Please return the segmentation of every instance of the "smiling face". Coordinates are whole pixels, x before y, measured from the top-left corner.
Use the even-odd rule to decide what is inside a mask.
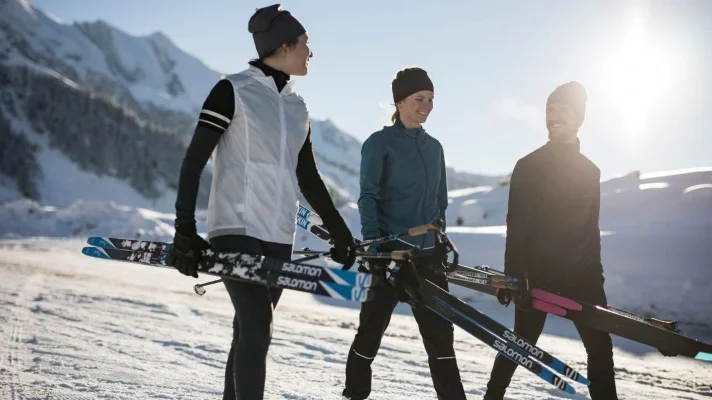
[[[429,115],[433,108],[434,97],[434,93],[428,90],[424,90],[411,94],[400,102],[396,104],[401,120],[407,128],[418,127],[425,123]]]
[[[572,107],[566,104],[556,103],[551,102],[546,109],[546,125],[549,132],[549,139],[554,140],[568,142],[574,141],[577,137],[579,129],[583,121],[581,117],[576,114]]]

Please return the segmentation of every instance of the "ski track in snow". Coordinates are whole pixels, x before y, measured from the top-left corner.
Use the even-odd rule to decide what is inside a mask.
[[[83,243],[78,240],[7,240],[0,243],[0,399],[214,399],[222,397],[224,365],[231,338],[232,308],[226,293],[221,285],[208,286],[206,296],[194,295],[191,286],[206,279],[194,280],[171,270],[91,259],[78,253]],[[357,308],[333,306],[307,295],[286,291],[278,306],[268,362],[266,399],[338,399],[343,386],[345,361],[358,321]],[[616,346],[615,359],[620,399],[712,399],[712,365],[688,359],[663,357],[653,352],[635,353]],[[394,315],[374,364],[373,399],[435,399],[426,356],[414,319],[407,313]],[[456,349],[462,377],[469,399],[481,399],[488,379],[495,351],[456,328]],[[507,394],[509,399],[587,399],[586,387],[575,383],[578,394],[571,396],[559,391],[525,370],[518,369]],[[546,332],[538,344],[585,374],[586,356],[580,341]]]

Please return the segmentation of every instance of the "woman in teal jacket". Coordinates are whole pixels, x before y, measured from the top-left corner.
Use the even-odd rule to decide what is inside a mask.
[[[445,219],[447,204],[446,170],[442,146],[436,139],[426,133],[422,126],[433,108],[433,85],[425,70],[415,67],[399,71],[392,83],[393,98],[397,109],[392,118],[392,125],[372,134],[363,144],[361,155],[360,196],[358,202],[364,240],[404,231],[412,227],[429,223],[438,218]],[[399,297],[397,289],[391,286],[377,288],[374,300],[362,304],[359,326],[347,358],[345,387],[343,394],[346,399],[366,399],[371,391],[372,364]],[[428,357],[429,366],[438,400],[466,400],[453,347],[453,325],[423,306],[412,310],[420,331]],[[420,277],[428,279],[447,291],[448,287],[445,275],[431,268],[444,261],[434,254],[435,237],[433,232],[416,237],[410,237],[378,249],[385,250],[405,249],[417,244],[423,251],[414,265]]]

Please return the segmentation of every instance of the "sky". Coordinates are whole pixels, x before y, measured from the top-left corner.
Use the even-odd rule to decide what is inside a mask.
[[[314,54],[307,77],[296,77],[295,90],[305,98],[312,117],[330,118],[338,127],[362,140],[386,125],[393,108],[391,81],[400,68],[416,65],[427,70],[435,86],[435,107],[424,128],[443,144],[447,164],[459,170],[487,174],[509,174],[517,160],[547,142],[544,114],[546,98],[558,85],[575,79],[585,85],[589,96],[585,122],[580,131],[581,151],[600,167],[605,178],[639,169],[645,172],[712,165],[712,0],[673,1],[600,0],[480,1],[357,1],[301,0],[280,3],[306,26]],[[273,3],[260,1],[188,0],[32,0],[33,4],[68,22],[102,20],[133,35],[146,35],[161,30],[181,48],[222,73],[240,72],[257,53],[246,23],[256,9]]]

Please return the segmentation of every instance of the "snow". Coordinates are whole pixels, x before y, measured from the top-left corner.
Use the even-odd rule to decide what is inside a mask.
[[[219,73],[211,69],[195,57],[185,53],[163,35],[132,36],[103,22],[77,25],[64,24],[46,11],[31,6],[27,1],[10,0],[0,3],[0,20],[10,31],[25,40],[30,49],[43,58],[58,60],[70,66],[82,77],[91,81],[93,75],[99,74],[126,87],[137,100],[180,111],[195,113],[209,91],[219,78]],[[16,48],[10,47],[9,62],[45,66],[42,61],[30,59]],[[167,85],[176,74],[185,92],[171,95],[167,93]]]
[[[330,119],[311,119],[311,130],[313,147],[319,170],[326,184],[332,187],[336,187],[342,197],[351,201],[357,201],[359,190],[359,179],[361,142],[336,126]]]
[[[60,151],[50,146],[48,136],[35,132],[26,120],[16,118],[12,120],[13,126],[16,131],[22,132],[29,141],[38,147],[38,152],[36,157],[41,173],[41,179],[37,184],[39,191],[39,199],[42,204],[58,207],[69,207],[77,201],[98,202],[112,202],[118,204],[149,208],[159,211],[168,212],[174,212],[175,206],[176,191],[170,188],[162,181],[156,182],[157,190],[161,193],[160,197],[151,199],[146,197],[131,186],[127,181],[110,176],[102,176],[80,169],[78,165]],[[23,198],[12,181],[0,173],[0,204]]]
[[[111,176],[101,176],[79,169],[75,163],[70,160],[59,151],[43,147],[38,157],[39,164],[43,172],[43,180],[39,185],[42,203],[65,207],[69,206],[79,199],[94,202],[106,202],[110,201],[120,204],[130,204],[136,206],[151,208],[162,211],[170,211],[175,210],[176,191],[163,185],[158,189],[162,194],[158,199],[149,199],[138,192],[125,181]]]
[[[712,290],[710,290],[712,250],[709,245],[712,232],[712,168],[691,168],[618,177],[605,180],[601,183],[601,206],[602,256],[609,303],[636,311],[708,326],[712,316]],[[456,192],[456,197],[451,196],[447,215],[449,226],[448,231],[458,247],[466,250],[461,257],[463,264],[486,264],[501,269],[503,261],[508,191],[508,185],[469,190],[463,189]],[[453,226],[458,216],[463,218],[464,226]]]
[[[193,293],[191,286],[200,280],[180,275],[177,271],[87,258],[79,253],[82,241],[69,239],[22,239],[0,241],[0,398],[143,399],[220,398],[223,384],[224,366],[231,338],[232,310],[226,291],[219,285],[209,286],[202,298]],[[343,387],[346,356],[358,322],[358,310],[288,290],[283,296],[275,313],[274,336],[268,357],[266,399],[317,399],[338,398]],[[620,399],[703,399],[711,397],[712,365],[684,358],[669,358],[625,344],[614,349]],[[426,355],[415,322],[402,304],[393,318],[374,363],[373,399],[434,399]],[[455,347],[463,382],[469,399],[482,399],[495,352],[457,328],[455,332]],[[551,317],[547,325],[558,330],[556,334],[544,334],[538,344],[583,372],[587,357],[571,325]],[[585,386],[575,385],[578,395],[562,394],[532,374],[518,368],[508,392],[509,399],[589,399]],[[490,298],[474,295],[478,308],[511,326],[511,310],[494,305]]]
[[[712,171],[701,170],[696,172],[665,176],[666,187],[653,190],[640,189],[641,185],[655,182],[617,178],[602,182],[601,232],[602,236],[602,256],[609,302],[619,307],[668,319],[677,319],[692,326],[712,327],[712,292],[710,288],[712,249],[709,245],[712,234],[712,200],[703,194],[712,180]],[[58,186],[52,190],[54,203],[17,200],[0,206],[0,237],[73,237],[94,235],[124,237],[140,236],[148,239],[171,240],[172,234],[174,194],[167,191],[161,207],[156,207],[118,182],[107,178],[99,179],[71,169],[73,164],[44,155],[45,171],[57,172]],[[502,270],[506,232],[507,186],[483,190],[457,191],[457,197],[451,197],[448,212],[448,232],[461,252],[460,261],[466,265],[488,265]],[[340,209],[352,232],[360,236],[360,219],[356,204],[350,203]],[[320,249],[325,245],[299,229],[296,235],[296,246]],[[94,182],[101,190],[86,191],[76,184],[77,176]],[[455,226],[457,216],[463,216],[464,226]],[[454,288],[458,295],[468,296],[466,289]],[[205,232],[204,218],[200,217],[199,231]],[[160,214],[149,215],[149,209]],[[690,192],[689,187],[701,187]]]
[[[0,205],[0,344],[0,398],[151,398],[220,397],[224,362],[229,346],[232,314],[227,295],[220,285],[209,286],[207,295],[198,298],[190,287],[197,281],[170,270],[92,259],[78,253],[86,236],[98,235],[171,241],[173,214],[151,208],[106,201],[76,201],[68,206],[47,206],[24,199]],[[640,190],[640,181],[625,178],[603,182],[604,204],[602,208],[603,254],[609,303],[618,307],[680,321],[682,330],[692,337],[712,342],[710,272],[712,225],[710,197],[690,195],[708,190],[711,175],[705,171],[694,174],[667,175],[665,189]],[[358,304],[287,292],[278,307],[268,365],[267,398],[321,399],[337,398],[343,384],[344,362],[358,322]],[[685,358],[664,358],[653,348],[614,336],[616,372],[621,399],[699,399],[711,397],[712,365]],[[461,262],[467,265],[486,264],[500,268],[504,247],[507,186],[458,192],[450,200],[448,233],[461,252]],[[374,364],[374,399],[435,398],[419,332],[406,306],[400,304]],[[456,349],[461,373],[469,398],[482,398],[495,352],[456,328]],[[573,325],[566,319],[550,316],[539,345],[584,372],[587,357]],[[586,389],[577,384],[578,396],[560,394],[531,374],[519,369],[508,392],[511,399],[585,399]],[[501,307],[493,297],[453,285],[450,292],[511,328],[513,310]],[[478,204],[493,217],[452,226],[462,204]],[[352,202],[339,209],[354,233],[360,232],[358,208]],[[298,230],[296,248],[324,249],[324,244]],[[205,218],[200,212],[198,230],[205,233]],[[50,169],[62,169],[55,162]]]
[[[0,204],[14,201],[19,200],[23,198],[23,196],[15,183],[9,179],[6,175],[0,173]]]
[[[158,181],[162,197],[148,200],[122,180],[81,171],[70,159],[47,145],[45,136],[34,133],[25,121],[12,121],[41,150],[37,158],[41,168],[40,202],[24,199],[13,182],[0,174],[0,398],[204,398],[221,396],[224,362],[230,342],[232,311],[226,294],[220,285],[209,286],[207,296],[197,297],[190,287],[197,281],[169,270],[90,259],[78,253],[87,235],[172,240],[175,192]],[[712,342],[712,269],[712,166],[666,171],[635,173],[605,179],[602,183],[601,231],[608,302],[618,307],[681,322],[681,328],[691,336]],[[220,75],[158,33],[137,38],[101,22],[70,26],[23,0],[0,0],[0,51],[9,55],[3,62],[32,66],[35,71],[57,77],[75,89],[93,74],[125,86],[137,100],[193,113]],[[338,397],[343,384],[344,361],[358,321],[358,305],[287,292],[278,307],[274,341],[269,356],[267,398],[317,399]],[[650,347],[614,337],[616,370],[622,399],[699,399],[712,397],[712,366],[685,358],[663,358]],[[506,233],[507,185],[462,188],[449,193],[448,233],[460,250],[462,264],[502,267]],[[399,305],[374,366],[374,399],[434,398],[425,356],[415,323],[404,305]],[[312,135],[317,160],[323,179],[349,202],[339,209],[354,234],[359,235],[360,226],[357,206],[360,142],[326,119],[312,119]],[[469,398],[481,399],[495,352],[456,329],[456,351]],[[539,344],[584,372],[586,355],[571,322],[551,316]],[[519,369],[507,394],[513,399],[552,398],[586,398],[584,394],[566,397],[527,372]],[[511,327],[513,310],[501,307],[492,297],[452,285],[452,293]],[[301,230],[296,232],[296,248],[324,249],[324,244]],[[77,71],[76,81],[47,63],[59,59]],[[175,75],[185,91],[169,95],[168,84]],[[36,59],[7,44],[23,40]],[[204,210],[200,210],[198,230],[205,233]]]

